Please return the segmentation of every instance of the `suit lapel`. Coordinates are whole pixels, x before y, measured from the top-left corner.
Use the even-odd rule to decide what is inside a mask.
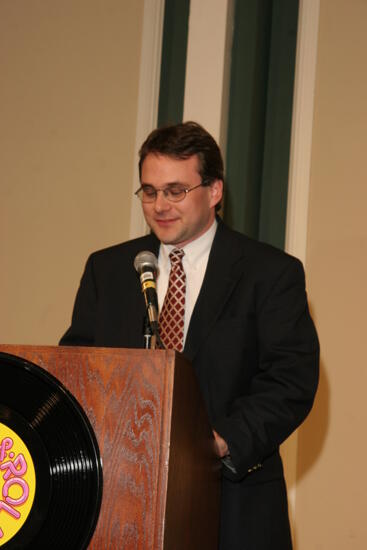
[[[238,245],[237,240],[233,238],[234,233],[219,220],[218,227],[210,254],[206,271],[201,289],[193,311],[186,340],[184,352],[187,357],[192,361],[200,346],[206,338],[232,293],[237,283],[244,273],[243,264],[245,260],[243,248]]]

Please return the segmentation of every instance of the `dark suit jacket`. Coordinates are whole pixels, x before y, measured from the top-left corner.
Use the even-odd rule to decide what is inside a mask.
[[[259,243],[231,230],[219,221],[202,287],[193,312],[186,340],[184,354],[192,363],[200,383],[212,425],[227,442],[238,474],[233,474],[225,468],[224,475],[232,481],[247,486],[283,478],[282,466],[278,450],[279,445],[304,420],[312,405],[318,381],[318,340],[307,306],[303,268],[298,260],[268,245]],[[153,234],[93,253],[88,260],[76,299],[71,326],[62,339],[60,344],[123,347],[143,347],[143,324],[145,308],[139,280],[133,266],[135,255],[142,250],[150,250],[157,255],[159,250],[159,242]],[[261,468],[251,471],[256,464],[261,464]]]

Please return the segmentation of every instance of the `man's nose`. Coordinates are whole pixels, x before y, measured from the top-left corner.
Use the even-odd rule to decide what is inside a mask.
[[[165,196],[163,190],[158,190],[154,205],[155,209],[157,212],[161,212],[169,209],[170,207],[170,203]]]

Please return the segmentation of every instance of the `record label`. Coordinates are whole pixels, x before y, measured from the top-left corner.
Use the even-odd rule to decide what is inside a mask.
[[[0,547],[12,539],[21,528],[26,520],[32,508],[36,490],[36,478],[34,464],[30,453],[27,447],[21,438],[14,431],[4,424],[0,422]]]

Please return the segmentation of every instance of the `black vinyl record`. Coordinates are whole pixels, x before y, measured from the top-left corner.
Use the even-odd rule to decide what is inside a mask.
[[[102,467],[97,441],[92,427],[80,404],[58,380],[43,369],[23,359],[8,354],[0,353],[0,550],[82,550],[87,548],[96,526],[102,498]],[[19,441],[19,448],[25,452],[17,452],[15,441]],[[20,502],[26,510],[22,519]],[[17,530],[17,521],[24,521]]]

